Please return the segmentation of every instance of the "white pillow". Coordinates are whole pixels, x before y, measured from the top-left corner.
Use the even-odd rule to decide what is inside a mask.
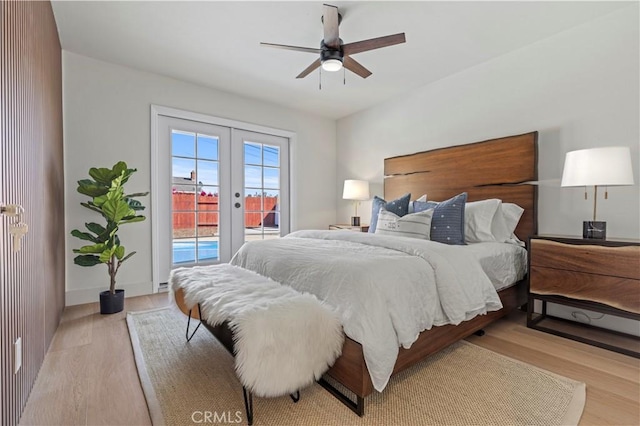
[[[522,216],[524,209],[518,205],[513,203],[502,203],[502,211],[506,227],[506,229],[509,234],[509,239],[514,240],[517,242],[521,242],[515,234],[515,230]]]
[[[514,233],[524,209],[516,204],[510,203],[503,203],[498,199],[488,199],[474,202],[470,202],[465,205],[465,242],[469,243],[488,242],[514,242],[519,243],[520,241]]]
[[[524,211],[525,210],[516,204],[510,203],[502,203],[499,211],[502,214],[496,214],[492,227],[493,234],[496,240],[494,241],[516,243],[522,245],[523,244],[514,233],[518,223]]]
[[[431,220],[433,215],[433,209],[431,209],[417,213],[410,214],[400,217],[393,213],[381,208],[379,214],[375,234],[398,236],[421,239],[430,239]]]
[[[494,221],[498,220],[502,218],[502,212],[500,209],[502,202],[498,199],[489,199],[478,201],[465,203],[465,243],[491,242],[500,240],[494,235]],[[500,230],[507,227],[505,226],[500,227]],[[510,237],[509,233],[506,238]]]

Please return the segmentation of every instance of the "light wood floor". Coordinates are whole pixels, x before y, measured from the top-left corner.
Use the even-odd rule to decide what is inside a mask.
[[[150,419],[137,374],[125,319],[125,313],[103,316],[98,313],[98,304],[67,307],[19,423],[27,425],[149,425]],[[640,360],[527,328],[524,313],[518,312],[486,328],[484,337],[471,336],[469,341],[499,353],[586,383],[587,387],[587,399],[580,425],[640,425]],[[167,293],[126,299],[126,310],[135,311],[168,305]]]

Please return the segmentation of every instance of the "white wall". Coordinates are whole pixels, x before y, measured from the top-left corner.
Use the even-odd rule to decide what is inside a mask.
[[[639,50],[638,3],[631,6],[413,91],[406,95],[338,121],[338,177],[336,191],[338,206],[337,221],[346,221],[353,213],[353,206],[340,198],[342,181],[349,178],[371,180],[373,194],[383,196],[383,159],[387,157],[539,130],[539,180],[560,179],[566,151],[591,147],[625,145],[631,147],[636,186],[609,188],[609,200],[598,202],[598,219],[607,221],[608,237],[640,238],[639,155]],[[539,193],[539,233],[582,236],[582,220],[589,220],[592,213],[592,199],[584,201],[582,188],[559,188],[559,181],[553,186],[541,186]],[[361,205],[362,223],[369,223],[371,202]]]
[[[84,268],[74,265],[72,249],[81,245],[79,240],[69,236],[69,231],[97,218],[78,204],[84,199],[76,190],[76,180],[86,178],[90,166],[110,166],[121,159],[139,170],[128,183],[131,192],[150,191],[150,104],[156,104],[295,132],[297,137],[292,159],[293,168],[291,180],[294,192],[292,221],[296,228],[325,228],[331,223],[335,223],[336,203],[335,187],[336,125],[335,121],[161,76],[107,63],[68,52],[63,52],[64,137],[65,163],[65,196],[67,247],[67,305],[98,301],[98,292],[108,288],[108,275],[105,267]],[[118,273],[118,287],[127,289],[127,296],[150,293],[152,288],[151,241],[151,220],[123,227],[119,234],[128,251],[134,250],[138,253],[126,263]],[[140,199],[147,206],[146,215],[150,218],[150,198]]]
[[[582,236],[582,220],[589,220],[592,214],[592,188],[589,201],[584,201],[582,188],[559,188],[565,152],[590,147],[625,145],[631,148],[636,186],[610,188],[608,200],[598,200],[598,219],[607,221],[607,237],[640,238],[639,146],[640,142],[639,32],[638,3],[628,7],[416,90],[406,95],[338,121],[338,161],[336,189],[339,221],[346,221],[353,213],[353,206],[340,198],[343,179],[353,178],[371,180],[373,194],[383,195],[383,158],[539,130],[539,180],[559,179],[554,186],[541,186],[539,193],[539,233]],[[606,317],[597,324],[636,334],[640,333],[636,322]],[[362,224],[370,220],[370,202],[361,205]]]

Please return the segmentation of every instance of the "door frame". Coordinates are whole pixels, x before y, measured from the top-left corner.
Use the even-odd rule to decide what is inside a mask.
[[[151,204],[152,258],[152,267],[153,293],[159,292],[161,283],[160,272],[160,254],[155,240],[160,234],[159,221],[154,219],[160,210],[159,201],[153,194],[158,194],[159,188],[159,177],[161,172],[159,168],[159,147],[158,122],[160,116],[164,116],[228,127],[232,129],[244,130],[289,138],[289,195],[290,199],[289,210],[289,230],[296,229],[296,217],[293,206],[296,205],[297,196],[296,191],[296,172],[294,159],[297,151],[297,134],[291,131],[230,119],[159,105],[151,104],[150,108],[151,118],[150,122],[151,148]]]

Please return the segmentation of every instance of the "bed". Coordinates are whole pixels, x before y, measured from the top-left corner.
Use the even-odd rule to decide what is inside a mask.
[[[427,192],[429,200],[445,200],[463,192],[468,193],[468,202],[494,198],[520,205],[525,210],[514,233],[525,242],[528,236],[536,234],[537,220],[537,196],[536,187],[525,183],[537,180],[537,132],[524,134],[385,159],[384,164],[384,187],[385,199],[393,199],[409,192],[416,197]],[[392,371],[392,375],[413,365],[433,353],[480,330],[487,325],[526,303],[526,282],[522,279],[513,285],[502,286],[498,293],[502,308],[453,325],[435,326],[420,333],[415,341],[408,348],[400,347]],[[332,380],[319,380],[321,384],[359,415],[364,415],[364,398],[373,392],[374,385],[366,363],[362,345],[347,336],[341,355],[327,373]],[[230,332],[223,327],[209,328],[223,343],[230,340]],[[330,382],[336,382],[354,394],[356,398],[351,398]],[[178,292],[175,300],[184,312],[188,312]],[[359,239],[366,243],[366,236],[352,235],[346,239]]]

